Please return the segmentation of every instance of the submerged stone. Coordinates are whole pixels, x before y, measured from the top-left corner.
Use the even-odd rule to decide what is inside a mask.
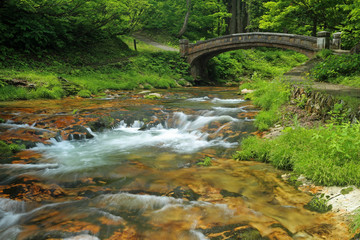
[[[221,226],[217,226],[207,229],[197,229],[200,231],[207,237],[212,240],[233,239],[260,240],[269,240],[269,238],[267,237],[262,237],[260,233],[257,229],[255,229],[250,226],[243,224],[233,224],[231,225]]]
[[[191,189],[183,189],[184,188],[180,187],[181,186],[177,187],[166,195],[169,196],[176,198],[187,199],[191,201],[195,201],[198,200],[201,195],[200,195],[196,193]]]

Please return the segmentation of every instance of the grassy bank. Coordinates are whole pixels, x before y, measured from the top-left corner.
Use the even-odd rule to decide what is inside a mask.
[[[339,55],[341,56],[334,55],[329,51],[322,51],[319,56],[324,60],[319,63],[313,68],[311,73],[316,81],[338,84],[355,87],[360,87],[360,54],[346,55]]]
[[[310,129],[299,126],[296,115],[292,121],[295,126],[286,126],[281,136],[274,139],[262,139],[258,137],[252,137],[242,142],[241,149],[235,156],[236,159],[243,160],[254,160],[268,162],[281,169],[292,170],[299,174],[303,174],[316,183],[324,185],[337,185],[342,186],[352,184],[360,187],[360,161],[359,157],[360,153],[360,123],[350,123],[345,114],[337,109],[339,104],[336,104],[331,112],[332,118],[321,126],[315,127]],[[284,104],[290,104],[290,87],[287,83],[277,79],[268,81],[258,78],[241,87],[255,89],[255,91],[247,95],[256,105],[262,108],[255,121],[256,126],[261,130],[265,130],[277,123],[281,124],[280,120],[285,113],[281,110]],[[297,105],[301,105],[300,101]]]
[[[154,88],[166,88],[177,87],[192,80],[188,74],[188,65],[180,57],[178,53],[161,51],[149,45],[139,42],[137,52],[129,48],[134,40],[128,36],[121,39],[108,39],[103,42],[80,49],[69,49],[65,52],[53,54],[45,52],[38,56],[14,52],[10,53],[1,61],[0,70],[0,100],[32,99],[41,98],[59,98],[70,95],[78,95],[84,97],[100,93],[107,89],[114,90],[127,90],[139,88],[149,89]]]

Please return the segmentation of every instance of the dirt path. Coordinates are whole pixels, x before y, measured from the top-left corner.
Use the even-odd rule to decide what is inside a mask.
[[[165,45],[154,41],[150,39],[146,36],[140,33],[133,33],[132,36],[138,40],[146,43],[160,49],[167,51],[179,52],[179,50]]]
[[[337,96],[348,96],[355,97],[360,99],[360,88],[356,88],[337,84],[333,84],[322,82],[315,82],[310,79],[307,76],[312,67],[314,67],[319,60],[312,59],[307,62],[301,65],[294,68],[290,71],[284,75],[291,81],[299,85],[308,86],[316,90],[323,91],[329,94]]]

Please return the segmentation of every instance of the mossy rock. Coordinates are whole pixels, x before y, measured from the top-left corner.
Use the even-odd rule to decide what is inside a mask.
[[[16,153],[24,149],[25,149],[25,147],[24,145],[12,144],[8,144],[3,141],[0,141],[0,157],[10,157]]]
[[[167,194],[167,196],[170,196],[175,198],[179,198],[183,199],[184,198],[189,200],[190,201],[197,201],[201,195],[200,195],[196,193],[191,189],[183,189],[179,186],[172,191]]]
[[[332,205],[328,205],[328,200],[326,199],[322,196],[318,197],[319,196],[314,196],[309,203],[304,206],[304,208],[308,209],[308,210],[321,213],[325,213],[331,210],[332,210]]]
[[[110,116],[101,116],[97,121],[88,123],[89,126],[91,130],[95,132],[96,131],[102,131],[104,130],[113,128],[115,125],[115,119]]]
[[[196,229],[198,230],[208,237],[208,239],[214,240],[229,239],[236,239],[257,240],[267,240],[270,238],[264,237],[263,238],[258,230],[246,225],[242,224],[231,224],[233,225],[220,226],[216,226],[212,228],[208,229]]]

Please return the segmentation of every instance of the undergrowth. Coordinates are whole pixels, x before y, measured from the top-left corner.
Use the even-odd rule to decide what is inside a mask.
[[[0,62],[0,101],[23,99],[30,99],[43,98],[58,99],[68,95],[78,95],[82,97],[88,97],[102,92],[107,89],[116,90],[130,90],[138,88],[170,88],[178,86],[192,80],[188,73],[188,64],[181,59],[178,53],[174,52],[159,51],[153,47],[142,43],[138,43],[138,51],[130,50],[128,46],[120,39],[116,39],[101,43],[88,49],[73,49],[63,53],[54,55],[30,56],[17,53],[7,58],[7,61]],[[14,86],[11,82],[15,80],[19,80],[29,86]],[[125,42],[130,45],[132,39],[128,37],[123,37]],[[69,87],[73,90],[68,91]]]
[[[346,86],[360,87],[360,54],[354,54],[350,55],[339,55],[341,56],[333,55],[326,55],[322,57],[324,60],[316,65],[311,72],[312,76],[314,77],[316,81],[328,82],[330,83],[348,85]]]
[[[294,67],[306,61],[307,57],[304,55],[293,51],[262,47],[260,48],[245,50],[238,50],[224,53],[213,58],[209,61],[208,70],[210,79],[217,82],[233,81],[238,82],[250,79],[254,73],[256,73],[263,78],[269,79],[278,76],[280,76]]]

